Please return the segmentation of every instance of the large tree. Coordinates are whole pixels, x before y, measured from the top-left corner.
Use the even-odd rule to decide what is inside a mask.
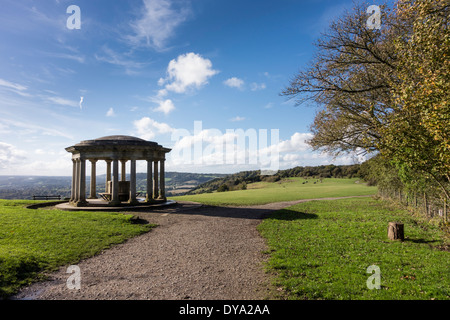
[[[314,136],[309,142],[314,149],[321,149],[335,154],[352,151],[380,152],[384,156],[402,166],[431,175],[449,197],[448,188],[450,163],[449,122],[449,38],[448,26],[449,8],[448,0],[399,0],[393,8],[382,5],[381,29],[370,29],[367,23],[370,14],[366,12],[368,4],[355,5],[353,10],[331,24],[328,31],[316,42],[317,52],[311,64],[296,75],[281,94],[296,99],[299,104],[312,99],[318,106],[318,111],[311,127]]]
[[[395,112],[390,115],[389,124],[383,128],[382,133],[384,147],[380,150],[384,156],[394,159],[399,164],[418,171],[422,171],[440,185],[448,199],[450,192],[450,77],[450,37],[449,28],[450,6],[448,0],[399,0],[396,13],[397,23],[407,27],[404,34],[398,36],[393,43],[393,47],[399,56],[396,73],[399,81],[391,83],[394,100],[393,104]]]
[[[348,13],[331,24],[328,31],[315,43],[317,50],[315,57],[309,66],[303,70],[299,71],[282,94],[291,98],[295,98],[298,104],[312,100],[317,104],[319,109],[311,128],[314,135],[309,142],[314,149],[324,149],[329,152],[336,154],[349,151],[362,150],[369,152],[378,150],[381,139],[381,134],[380,130],[386,122],[392,110],[392,97],[390,85],[395,80],[396,60],[396,54],[391,44],[399,31],[392,22],[393,18],[391,11],[383,5],[381,30],[367,28],[367,21],[369,16],[366,12],[368,5],[356,5],[352,12]]]

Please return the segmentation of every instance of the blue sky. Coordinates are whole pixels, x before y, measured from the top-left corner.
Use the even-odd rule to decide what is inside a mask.
[[[298,70],[305,67],[314,53],[313,43],[327,27],[331,20],[353,6],[352,1],[330,0],[196,0],[186,1],[164,0],[47,0],[43,1],[21,0],[2,0],[0,22],[0,174],[71,175],[70,155],[63,149],[80,141],[118,134],[137,136],[175,149],[167,156],[166,171],[215,172],[227,173],[258,169],[258,164],[250,163],[248,155],[253,149],[240,150],[234,163],[224,163],[222,145],[228,131],[241,129],[246,132],[278,129],[279,168],[283,169],[299,165],[350,164],[355,162],[355,157],[345,156],[336,159],[310,150],[304,140],[310,137],[309,126],[314,118],[315,108],[311,106],[298,107],[279,94]],[[67,28],[74,11],[66,12],[70,4],[80,7],[80,29]],[[203,147],[208,149],[209,154],[192,152],[192,157],[187,160],[185,151],[201,138]],[[175,139],[177,131],[192,135]],[[194,132],[195,121],[201,124],[202,131]],[[184,155],[183,159],[171,159],[172,155]],[[138,164],[138,171],[146,170]]]

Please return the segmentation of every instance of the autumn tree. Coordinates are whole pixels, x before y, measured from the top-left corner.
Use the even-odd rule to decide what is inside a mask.
[[[369,15],[366,11],[368,4],[357,4],[351,12],[332,22],[328,30],[315,44],[317,51],[310,65],[300,71],[281,94],[294,99],[300,104],[310,101],[316,102],[318,110],[311,128],[314,137],[308,142],[316,150],[321,149],[336,155],[345,152],[360,151],[378,153],[391,162],[411,180],[411,172],[421,172],[431,177],[442,189],[448,199],[450,176],[450,148],[449,71],[450,39],[448,29],[449,5],[447,0],[399,0],[394,7],[381,6],[382,17],[380,29],[370,29],[366,23]]]
[[[385,124],[391,111],[392,97],[390,85],[395,80],[396,60],[396,54],[391,44],[397,35],[391,12],[386,6],[382,6],[382,26],[380,30],[368,29],[367,22],[369,16],[366,12],[368,5],[356,5],[352,12],[346,13],[342,17],[331,23],[329,29],[315,44],[317,51],[313,60],[309,66],[300,72],[291,80],[290,85],[280,94],[296,99],[297,104],[302,104],[308,101],[312,101],[316,103],[319,109],[311,127],[313,137],[309,142],[314,149],[323,149],[331,153],[336,154],[358,150],[369,152],[378,150],[381,139],[381,129]]]
[[[450,6],[449,2],[445,0],[400,0],[397,5],[396,12],[396,19],[398,24],[404,26],[404,33],[395,38],[393,46],[399,58],[397,64],[397,81],[391,83],[394,109],[389,118],[389,125],[384,127],[381,133],[384,147],[380,150],[383,155],[392,159],[408,171],[412,170],[422,172],[435,181],[441,188],[448,199],[450,194],[450,80],[450,37],[449,28]]]

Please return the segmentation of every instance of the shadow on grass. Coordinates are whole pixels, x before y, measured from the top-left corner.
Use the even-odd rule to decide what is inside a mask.
[[[194,215],[214,217],[234,218],[241,219],[259,219],[259,220],[268,218],[272,219],[287,220],[312,219],[317,219],[318,217],[316,214],[304,213],[289,209],[269,208],[260,208],[238,207],[221,206],[201,205],[203,206],[185,210],[176,210],[177,206],[173,206],[174,211],[162,211],[159,213],[168,213],[172,215]],[[183,207],[179,203],[177,207]]]
[[[268,216],[268,218],[273,219],[288,221],[298,220],[309,219],[317,219],[318,215],[310,213],[299,212],[294,210],[286,209],[281,209],[272,214]]]
[[[404,241],[406,242],[410,242],[424,244],[438,243],[442,243],[442,241],[440,240],[427,240],[422,238],[420,239],[415,239],[405,238]]]

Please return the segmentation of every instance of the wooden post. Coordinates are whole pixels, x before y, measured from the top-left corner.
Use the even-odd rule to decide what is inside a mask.
[[[395,222],[389,222],[388,231],[388,238],[391,240],[399,240],[403,241],[404,239],[404,225],[403,223]]]
[[[444,222],[448,221],[447,220],[447,202],[445,197],[444,200],[444,206],[443,210],[444,209],[443,213],[444,217]]]
[[[424,193],[424,200],[425,210],[425,214],[428,215],[428,205],[426,193]]]

